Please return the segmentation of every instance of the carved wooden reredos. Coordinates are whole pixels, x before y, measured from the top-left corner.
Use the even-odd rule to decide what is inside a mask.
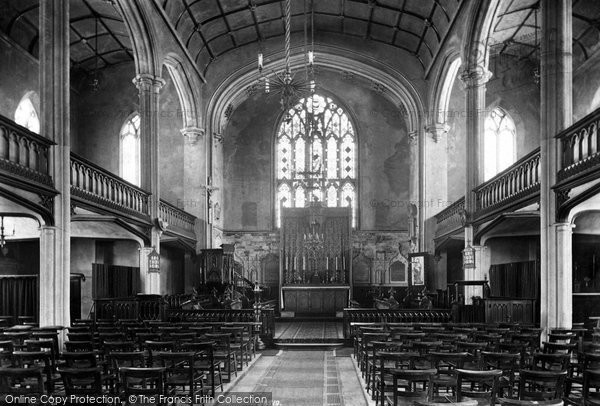
[[[350,208],[334,208],[324,207],[318,202],[314,202],[307,208],[282,208],[282,223],[280,244],[281,248],[281,259],[282,281],[284,285],[295,284],[347,284],[350,280],[352,242],[351,237],[351,218],[352,214]]]

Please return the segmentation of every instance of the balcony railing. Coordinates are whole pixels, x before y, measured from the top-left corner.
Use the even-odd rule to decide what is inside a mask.
[[[476,199],[476,210],[475,217],[479,218],[496,212],[501,211],[527,201],[534,197],[539,193],[540,183],[540,149],[538,148],[516,162],[507,169],[501,172],[491,179],[482,184],[475,189]]]
[[[72,153],[70,166],[71,174],[71,191],[72,197],[80,199],[94,206],[99,206],[112,212],[125,213],[138,217],[148,218],[149,200],[149,193],[134,185],[129,183],[99,166],[87,160]]]
[[[438,237],[445,235],[459,229],[463,226],[464,220],[465,199],[463,197],[439,213],[435,215],[436,221],[436,230],[435,235]]]
[[[21,179],[52,187],[53,183],[50,173],[49,160],[49,151],[54,142],[30,131],[5,117],[0,115],[0,170]]]
[[[161,200],[159,204],[159,217],[168,224],[167,229],[171,229],[174,231],[181,231],[189,233],[194,233],[194,229],[196,217],[169,203],[163,200]]]
[[[566,180],[582,177],[592,172],[596,169],[600,168],[600,108],[599,108],[573,125],[557,135],[562,148],[561,167],[557,174],[557,181],[560,183]]]

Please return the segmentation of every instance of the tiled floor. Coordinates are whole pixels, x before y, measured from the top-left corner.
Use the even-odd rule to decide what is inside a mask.
[[[369,404],[364,395],[361,382],[357,374],[351,358],[347,356],[336,356],[336,350],[281,350],[275,355],[263,355],[234,386],[230,391],[235,392],[272,392],[275,403],[284,406],[364,406]]]

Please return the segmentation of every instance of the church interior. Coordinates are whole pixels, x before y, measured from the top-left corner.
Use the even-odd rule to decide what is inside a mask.
[[[377,405],[587,405],[600,403],[600,269],[600,112],[600,1],[589,0],[0,0],[0,404],[34,402],[43,396],[70,397],[72,404],[130,404]]]

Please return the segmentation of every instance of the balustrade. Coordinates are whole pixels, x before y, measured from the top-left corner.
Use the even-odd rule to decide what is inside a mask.
[[[539,193],[540,183],[540,149],[538,148],[527,155],[508,168],[475,189],[476,197],[476,217],[486,214],[495,209],[502,208],[526,200]]]
[[[557,180],[560,182],[597,167],[600,163],[600,134],[599,130],[600,122],[600,108],[599,108],[559,134],[557,136],[561,145],[562,156],[561,159],[561,168],[557,175]]]
[[[106,170],[72,153],[70,166],[71,176],[71,192],[73,197],[82,199],[94,204],[130,213],[128,214],[147,216],[148,212],[149,193],[132,184],[129,183]]]
[[[0,116],[0,170],[51,187],[53,183],[50,175],[49,160],[49,149],[55,143],[38,135],[17,124],[5,117]]]
[[[435,214],[436,222],[436,238],[458,229],[463,226],[464,219],[465,201],[464,196],[458,200],[436,215]]]
[[[196,217],[169,203],[163,200],[161,200],[159,204],[159,217],[168,224],[168,227],[172,227],[176,229],[184,230],[193,233],[195,224]]]

